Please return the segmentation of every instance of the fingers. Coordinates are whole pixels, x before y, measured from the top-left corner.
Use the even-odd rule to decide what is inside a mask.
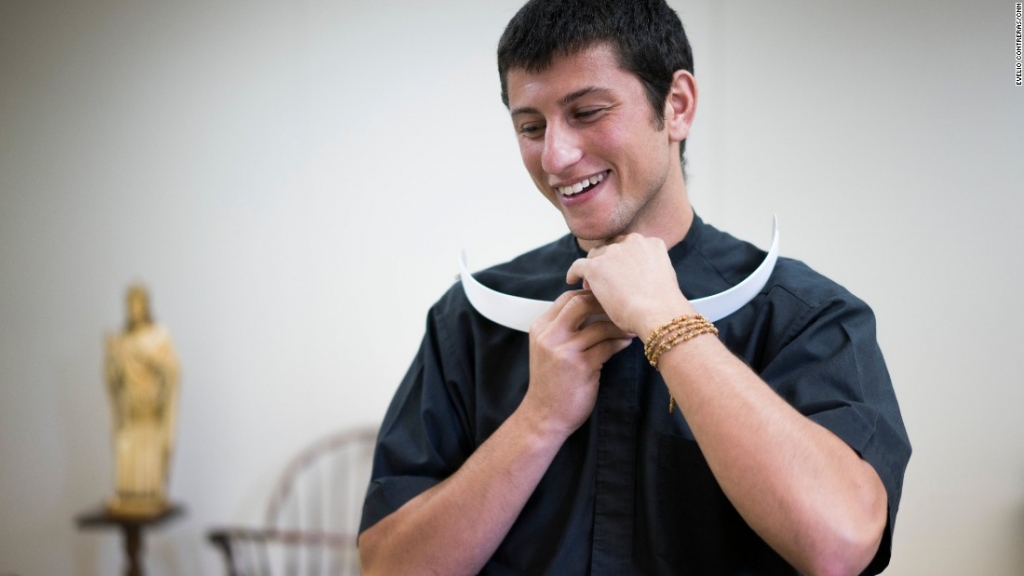
[[[595,364],[603,364],[614,355],[630,346],[633,338],[616,338],[614,339],[604,340],[587,349],[585,352],[589,360]]]
[[[589,317],[604,312],[594,295],[590,291],[576,291],[576,293],[565,305],[559,313],[556,318],[559,323],[573,330],[579,329]]]
[[[558,340],[574,337],[578,334],[584,334],[583,340],[579,341],[580,349],[587,349],[603,339],[631,338],[635,335],[624,331],[610,321],[594,295],[587,290],[571,290],[562,294],[534,325],[531,331],[548,332],[552,327],[563,334]]]
[[[543,314],[538,319],[538,323],[542,321],[546,324],[551,322],[558,317],[567,304],[575,297],[585,292],[581,290],[570,290],[561,294]]]
[[[574,284],[584,279],[590,264],[589,260],[585,258],[580,258],[573,262],[567,272],[566,279],[567,284]]]
[[[583,290],[568,290],[557,297],[543,314],[528,328],[531,335],[535,335],[547,329],[561,313],[565,306],[571,299],[580,294]]]
[[[589,290],[569,290],[560,295],[542,315],[538,320],[538,324],[542,323],[546,325],[556,321],[572,330],[576,329],[590,316],[603,313],[599,303]]]
[[[578,331],[578,341],[581,349],[587,349],[604,340],[617,339],[632,339],[634,335],[623,330],[607,319],[602,320],[588,321]]]
[[[568,331],[568,336],[573,342],[573,347],[590,355],[592,350],[598,356],[602,356],[601,363],[613,354],[628,345],[634,335],[624,331],[607,319],[593,321],[594,316],[603,315],[603,309],[591,293],[581,292],[572,297],[565,305],[555,320],[560,325]],[[622,343],[607,347],[604,343],[620,341]]]
[[[609,245],[615,244],[628,238],[628,235],[614,237],[608,240],[607,244],[595,247],[590,250],[585,258],[576,259],[567,272],[567,284],[574,284],[583,279],[585,289],[588,289],[586,277],[588,272],[591,268],[591,261],[605,253],[608,249]]]

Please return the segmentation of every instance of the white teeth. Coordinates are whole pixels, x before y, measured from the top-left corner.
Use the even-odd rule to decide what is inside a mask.
[[[604,174],[602,173],[590,177],[571,185],[567,186],[557,187],[557,191],[561,194],[567,196],[577,194],[593,185],[597,184],[603,180]]]

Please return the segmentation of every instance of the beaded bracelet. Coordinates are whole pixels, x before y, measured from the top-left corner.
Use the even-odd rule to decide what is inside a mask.
[[[718,330],[711,323],[700,324],[671,333],[671,339],[661,343],[653,352],[649,360],[654,367],[656,368],[662,354],[668,351],[678,343],[687,341],[699,335],[706,334],[711,334],[718,335]]]
[[[655,349],[655,347],[667,334],[680,328],[703,324],[707,322],[705,318],[699,314],[683,315],[674,319],[660,327],[649,337],[645,345],[644,353],[648,360],[651,361],[652,353]],[[655,362],[651,365],[656,367]]]
[[[716,336],[720,333],[715,326],[703,316],[698,314],[680,316],[663,325],[653,332],[645,344],[644,353],[650,364],[657,370],[660,356],[681,342],[685,342],[697,336],[704,334],[712,334]],[[675,404],[674,397],[670,394],[668,410],[672,414]]]

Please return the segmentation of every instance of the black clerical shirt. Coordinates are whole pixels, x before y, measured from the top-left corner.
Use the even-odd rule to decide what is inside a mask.
[[[638,339],[628,348],[612,357],[603,367],[596,405],[588,421],[565,442],[511,529],[481,573],[495,575],[549,574],[554,575],[690,574],[727,575],[793,574],[797,573],[747,526],[718,486],[680,410],[668,411],[669,395],[661,375],[648,364]],[[767,285],[752,302],[717,323],[720,339],[795,408],[845,441],[877,470],[888,494],[888,523],[881,547],[866,573],[875,574],[887,565],[904,472],[911,450],[893,390],[876,338],[873,313],[861,300],[798,261],[780,258]],[[382,423],[361,528],[365,530],[409,500],[454,473],[520,404],[529,383],[528,335],[496,324],[475,313],[458,283],[430,310],[423,342]],[[695,218],[686,238],[668,251],[684,295],[692,299],[718,293],[744,280],[764,258],[766,253]],[[586,256],[570,235],[475,276],[484,284],[501,292],[550,301],[566,290],[565,273],[575,259]]]

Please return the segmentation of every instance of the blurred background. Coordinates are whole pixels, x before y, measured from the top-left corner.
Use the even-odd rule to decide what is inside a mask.
[[[473,269],[501,262],[566,232],[562,220],[529,183],[500,95],[493,55],[499,36],[521,0],[473,0],[81,2],[0,1],[0,575],[108,575],[121,570],[121,542],[115,531],[76,531],[74,516],[98,505],[113,487],[109,411],[102,374],[103,335],[122,327],[124,289],[137,280],[150,286],[156,318],[171,329],[182,364],[178,435],[170,494],[189,509],[187,516],[150,534],[146,567],[154,575],[220,574],[223,566],[204,536],[212,525],[259,523],[273,482],[290,457],[311,441],[345,427],[379,422],[420,341],[427,309],[455,280],[457,252],[466,247]],[[673,0],[693,43],[700,94],[696,124],[687,145],[691,198],[704,220],[767,248],[773,213],[780,218],[782,253],[805,261],[870,302],[914,450],[906,478],[889,575],[1024,574],[1024,380],[1015,363],[1023,343],[1024,87],[1014,86],[1014,2],[964,0],[836,3]]]

